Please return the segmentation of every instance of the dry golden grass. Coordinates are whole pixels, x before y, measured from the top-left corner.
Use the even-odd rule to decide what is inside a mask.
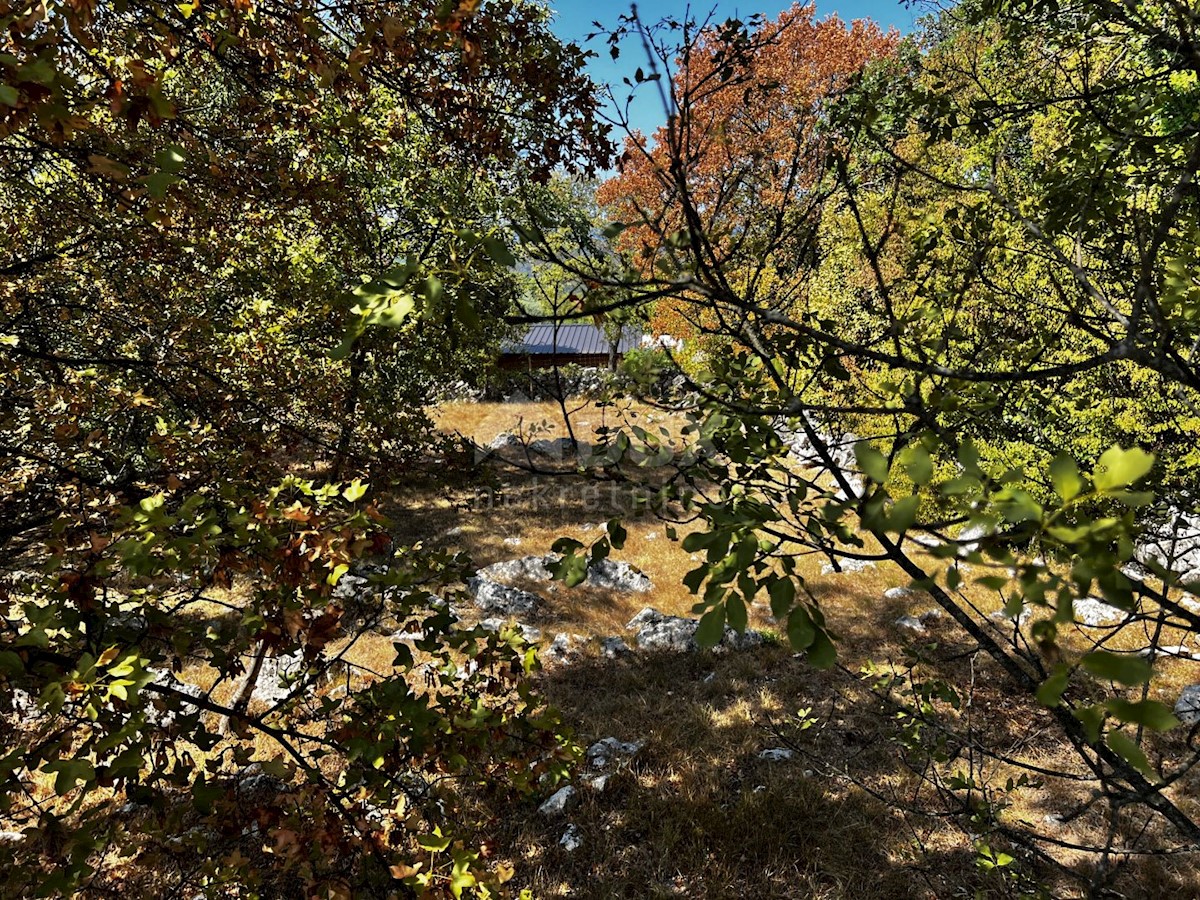
[[[694,600],[680,579],[695,563],[655,517],[634,514],[630,486],[589,482],[574,475],[535,476],[498,465],[488,486],[445,478],[395,490],[384,505],[400,540],[469,553],[479,566],[547,551],[558,536],[594,541],[608,517],[623,514],[629,537],[618,557],[642,569],[656,584],[651,593],[624,595],[583,587],[526,585],[548,599],[543,615],[529,620],[548,640],[560,631],[594,638],[577,663],[540,672],[538,686],[584,746],[606,736],[647,742],[642,754],[617,768],[604,794],[582,789],[583,803],[564,821],[548,822],[536,813],[539,796],[516,808],[498,805],[485,793],[463,788],[458,813],[517,875],[513,885],[546,897],[838,898],[848,900],[1015,896],[997,875],[978,871],[972,841],[952,820],[900,813],[919,785],[892,740],[896,722],[856,673],[867,661],[903,667],[910,642],[928,646],[925,671],[959,685],[976,684],[970,708],[949,717],[972,726],[1013,757],[1050,768],[1080,769],[1042,708],[1015,695],[994,663],[971,649],[958,627],[944,617],[916,636],[895,627],[896,618],[932,608],[927,594],[887,601],[884,590],[908,584],[905,575],[887,563],[852,574],[821,574],[822,557],[803,557],[797,565],[837,633],[842,671],[818,672],[777,640],[753,651],[601,659],[598,637],[629,636],[624,624],[647,604],[669,614],[690,615]],[[485,443],[501,431],[533,430],[536,437],[565,434],[556,405],[452,404],[436,413],[441,427]],[[1115,885],[1126,897],[1200,897],[1200,880],[1186,856],[1167,861],[1125,860]],[[1079,786],[1049,779],[1044,785],[1019,792],[1002,820],[1043,826],[1044,817],[1070,809],[1083,798]],[[636,422],[677,429],[679,422],[644,406],[619,412],[590,406],[575,414],[578,438],[589,440],[590,429]],[[344,640],[330,647],[366,669],[389,672],[395,652],[389,638],[366,633],[348,649]],[[1155,696],[1170,705],[1182,686],[1197,681],[1197,663],[1173,660],[1159,662]],[[1097,812],[1086,815],[1053,833],[1063,841],[1096,841],[1106,825]],[[1172,798],[1200,817],[1200,784],[1192,777],[1172,787]],[[1055,886],[1057,897],[1083,896],[1078,887],[1033,864],[1028,870]],[[794,760],[767,763],[757,753],[787,740],[800,752]],[[974,586],[966,592],[985,614],[999,608],[997,594]],[[558,845],[568,820],[579,829],[584,845],[570,853]],[[1061,850],[1057,859],[1086,872],[1095,859]],[[1145,637],[1127,630],[1111,645],[1134,650]],[[206,688],[213,673],[194,666],[183,677]],[[807,707],[819,725],[801,732],[794,716]],[[996,784],[1017,770],[993,763],[987,773]],[[754,610],[751,625],[774,632],[765,609]],[[1182,738],[1168,736],[1159,748],[1178,755]],[[215,698],[226,699],[233,686],[224,685]],[[1185,635],[1173,635],[1162,643],[1183,643]]]
[[[581,744],[607,736],[647,741],[647,749],[599,796],[588,793],[571,820],[583,832],[584,847],[570,854],[557,845],[565,825],[544,822],[533,809],[491,813],[489,835],[518,870],[518,883],[546,896],[924,898],[1006,893],[998,877],[979,873],[969,837],[945,823],[899,814],[874,794],[905,799],[916,784],[885,737],[892,727],[859,680],[841,673],[818,673],[779,644],[731,655],[643,656],[620,662],[601,660],[593,649],[580,663],[542,674],[541,689],[572,725]],[[695,600],[679,580],[695,564],[655,518],[629,517],[630,499],[622,490],[568,478],[537,480],[518,472],[500,473],[495,495],[443,496],[434,510],[410,497],[404,513],[410,527],[441,545],[469,552],[480,565],[547,550],[557,537],[567,535],[588,543],[607,516],[624,513],[629,539],[619,557],[647,572],[657,587],[648,595],[617,595],[589,589],[528,585],[549,597],[547,613],[535,622],[548,639],[557,632],[628,636],[623,624],[646,604],[672,614],[688,615]],[[799,559],[799,568],[840,638],[840,659],[851,673],[867,661],[901,662],[908,642],[937,645],[930,656],[958,660],[928,668],[961,685],[974,678],[973,725],[1014,756],[1046,767],[1080,770],[1069,748],[1057,742],[1046,710],[1009,695],[997,666],[981,655],[968,664],[964,636],[945,618],[917,637],[895,627],[896,618],[933,608],[928,595],[886,601],[885,589],[909,584],[906,575],[887,563],[852,574],[821,575],[822,557]],[[548,423],[538,436],[564,435],[556,406],[477,404],[448,408],[440,421],[482,442],[536,420]],[[1117,882],[1128,896],[1200,896],[1200,882],[1185,862],[1125,862],[1130,874]],[[815,761],[767,764],[756,757],[761,749],[779,745],[766,723],[786,720],[803,706],[825,713],[829,727],[804,733]],[[1066,782],[1053,782],[1017,793],[1004,821],[1042,823],[1085,797]],[[1168,704],[1198,673],[1191,661],[1163,660],[1157,663],[1156,695]],[[1098,815],[1085,815],[1055,834],[1064,841],[1099,841],[1105,825]],[[984,614],[1000,608],[997,593],[973,585],[965,592]],[[1114,648],[1135,649],[1146,641],[1131,627],[1109,642]],[[1193,810],[1194,779],[1172,791],[1174,799]],[[1086,868],[1094,859],[1061,851],[1060,861]],[[999,784],[1017,769],[993,764],[988,774]],[[770,630],[772,624],[761,608],[752,614],[752,625]],[[1063,896],[1077,895],[1078,889],[1058,881]],[[1083,630],[1065,641],[1083,646]],[[424,514],[435,520],[430,528],[416,523]],[[638,417],[664,414],[639,408]],[[591,423],[595,409],[577,417]],[[1182,644],[1183,634],[1161,641]]]

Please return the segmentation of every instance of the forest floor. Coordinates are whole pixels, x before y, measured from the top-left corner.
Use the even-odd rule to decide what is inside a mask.
[[[797,563],[839,640],[839,666],[821,673],[788,648],[765,609],[752,610],[750,626],[766,633],[768,642],[753,650],[602,657],[598,638],[617,635],[634,642],[625,624],[646,605],[670,615],[690,616],[695,599],[680,580],[696,564],[652,514],[633,512],[629,488],[567,476],[545,477],[500,465],[490,489],[438,486],[395,497],[408,538],[470,553],[478,566],[548,551],[555,538],[569,536],[590,544],[611,515],[621,515],[630,536],[616,556],[649,575],[653,591],[625,594],[584,587],[528,585],[548,597],[547,609],[535,622],[546,644],[559,632],[591,639],[571,665],[549,664],[538,676],[539,689],[569,723],[580,746],[608,737],[645,743],[640,753],[619,765],[603,793],[583,790],[581,806],[565,819],[548,820],[536,812],[539,796],[519,810],[476,809],[485,836],[517,871],[515,884],[539,896],[658,897],[935,898],[969,896],[1025,896],[1022,872],[1052,886],[1054,896],[1084,896],[1084,891],[1043,860],[1001,842],[1018,862],[993,871],[979,865],[973,827],[962,817],[924,815],[917,807],[945,808],[929,795],[897,736],[902,723],[862,675],[866,669],[903,671],[919,657],[922,674],[942,677],[964,691],[964,705],[950,717],[1016,759],[1073,772],[1081,769],[1044,710],[1009,686],[1003,673],[946,618],[926,618],[923,633],[897,626],[901,615],[921,616],[935,605],[922,591],[886,600],[885,590],[909,585],[905,574],[885,563],[853,573],[822,573],[825,557],[807,556]],[[1029,822],[1064,846],[1042,845],[1061,866],[1091,874],[1096,859],[1068,847],[1100,838],[1106,822],[1093,810],[1062,824],[1056,819],[1087,798],[1069,780],[1047,779],[1012,793],[1000,821],[1017,828]],[[534,429],[538,438],[565,435],[558,408],[550,404],[462,404],[439,410],[439,426],[485,444],[500,433]],[[1114,857],[1112,886],[1128,897],[1200,896],[1200,881],[1190,855],[1155,861]],[[1183,685],[1199,680],[1196,661],[1164,661],[1154,695],[1171,706]],[[583,407],[573,416],[578,440],[592,440],[591,429],[617,423],[615,410]],[[673,429],[679,424],[655,409],[631,408],[624,423]],[[1014,769],[994,761],[970,773],[1000,788]],[[1001,605],[996,592],[974,587],[967,592],[985,616]],[[1174,798],[1196,814],[1197,784],[1180,783]],[[942,775],[969,767],[952,749]],[[776,748],[792,750],[791,758],[772,761],[758,754]],[[1111,646],[1134,646],[1145,635],[1118,635]],[[561,846],[568,824],[581,843],[571,851]]]

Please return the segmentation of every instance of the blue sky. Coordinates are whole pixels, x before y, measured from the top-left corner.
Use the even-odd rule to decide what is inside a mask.
[[[629,91],[620,81],[646,62],[638,48],[626,47],[618,60],[612,61],[602,37],[584,44],[585,36],[597,30],[591,22],[597,20],[606,25],[615,27],[618,17],[629,10],[628,3],[598,2],[594,0],[550,0],[550,6],[557,11],[554,28],[561,38],[577,42],[600,55],[590,63],[589,71],[598,83],[611,83],[625,91],[617,96],[624,97]],[[884,27],[893,26],[902,32],[912,31],[920,9],[910,9],[898,0],[817,0],[817,16],[823,18],[835,13],[845,21],[868,17]],[[717,22],[732,17],[747,17],[759,11],[773,18],[793,4],[776,0],[760,0],[756,3],[698,1],[691,4],[693,16],[700,17],[715,7]],[[666,120],[656,91],[643,87],[630,111],[634,124],[648,134]],[[652,22],[667,16],[682,18],[688,6],[687,0],[642,0],[637,7],[643,20]]]

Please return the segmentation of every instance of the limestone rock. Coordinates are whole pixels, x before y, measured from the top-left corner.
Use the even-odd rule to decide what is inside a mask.
[[[1200,684],[1193,684],[1184,688],[1174,707],[1174,712],[1184,725],[1191,726],[1200,721]]]
[[[794,751],[787,748],[772,748],[761,751],[758,755],[758,759],[770,762],[788,761],[794,758]]]
[[[839,559],[837,564],[843,574],[857,573],[868,569],[872,569],[876,567],[876,563],[872,560],[852,559]],[[839,574],[833,563],[827,563],[822,566],[821,571],[821,575],[835,574]]]
[[[479,570],[478,577],[492,581],[522,579],[540,582],[552,581],[552,576],[547,566],[558,559],[554,556],[538,556],[534,555],[495,563]]]
[[[601,638],[601,656],[606,659],[615,659],[630,655],[632,650],[623,638],[616,636]]]
[[[517,622],[512,622],[520,632],[524,640],[531,643],[541,640],[542,634],[540,629]],[[499,632],[507,624],[507,620],[499,617],[494,617],[483,620],[478,625],[488,631],[495,632]]]
[[[651,607],[646,607],[627,623],[627,629],[636,631],[635,641],[639,648],[647,650],[664,650],[676,652],[691,652],[700,649],[694,636],[700,620],[666,615]],[[742,635],[728,627],[715,650],[742,650],[760,646],[765,640],[761,632],[748,630]]]
[[[917,595],[917,592],[911,588],[905,587],[894,587],[886,590],[883,595],[884,599],[893,601],[909,599]]]
[[[475,605],[486,612],[509,616],[529,615],[537,612],[542,602],[541,598],[534,594],[486,579],[477,577],[468,581],[468,589],[473,596]]]
[[[1093,627],[1097,627],[1118,622],[1126,615],[1124,611],[1097,598],[1088,597],[1074,601],[1073,606],[1075,613],[1076,620],[1082,624]]]
[[[894,624],[901,629],[911,631],[915,633],[924,633],[927,629],[920,619],[914,616],[906,615],[897,619]]]
[[[620,757],[631,759],[637,755],[644,747],[644,742],[624,742],[610,736],[597,741],[589,747],[586,754],[589,765],[597,769],[604,769],[610,761]]]
[[[299,688],[307,666],[302,652],[297,651],[293,654],[264,658],[251,698],[272,706],[288,698]]]
[[[625,593],[644,593],[653,589],[653,585],[648,576],[634,568],[627,562],[611,560],[607,558],[589,563],[587,581],[589,586]]]
[[[990,614],[990,618],[998,622],[1009,623],[1016,625],[1018,627],[1024,626],[1032,616],[1032,609],[1025,605],[1016,616],[1010,616],[1002,609],[996,611]]]
[[[1156,563],[1179,575],[1183,583],[1200,581],[1200,513],[1191,513],[1175,507],[1167,510],[1161,521],[1150,526],[1135,549],[1134,558],[1143,563]]]
[[[518,436],[506,432],[502,432],[495,437],[486,445],[485,449],[493,453],[503,453],[509,451],[523,452],[524,446],[521,440]]]
[[[342,575],[332,593],[333,599],[344,602],[356,599],[362,593],[367,589],[368,578],[348,572]]]
[[[576,789],[570,785],[566,785],[542,803],[538,810],[539,814],[547,818],[559,818],[563,816],[578,804],[580,798]]]
[[[171,728],[179,715],[191,715],[199,709],[195,705],[184,702],[177,707],[166,708],[166,700],[148,691],[144,696],[148,701],[145,707],[146,718],[149,723],[163,729]],[[154,670],[153,683],[167,687],[196,698],[203,696],[204,692],[201,688],[182,681],[168,670]]]
[[[567,852],[570,853],[580,848],[583,844],[582,834],[576,825],[570,823],[567,827],[558,844]]]
[[[544,663],[562,666],[570,665],[578,659],[580,655],[578,644],[585,640],[579,636],[566,633],[558,633],[548,647],[541,652],[541,658]]]

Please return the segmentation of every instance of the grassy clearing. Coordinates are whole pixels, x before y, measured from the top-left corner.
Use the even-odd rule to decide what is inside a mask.
[[[849,574],[821,574],[822,558],[809,556],[799,566],[839,637],[842,671],[818,673],[780,644],[733,655],[638,656],[629,661],[605,661],[593,652],[577,665],[550,669],[541,676],[542,690],[572,725],[581,745],[608,735],[648,741],[646,750],[599,796],[587,793],[571,820],[585,837],[583,847],[570,854],[557,845],[565,823],[548,823],[536,815],[533,799],[526,810],[479,812],[500,852],[516,866],[519,884],[546,896],[903,898],[1009,894],[1010,886],[977,870],[970,837],[947,822],[896,812],[910,801],[917,784],[888,737],[895,721],[855,674],[867,662],[904,664],[915,646],[929,656],[924,671],[976,689],[961,718],[1014,758],[1056,768],[1075,766],[1069,746],[1057,744],[1046,710],[1016,697],[993,662],[970,651],[956,625],[942,618],[918,636],[895,627],[897,617],[931,609],[928,595],[886,601],[884,591],[909,581],[888,563]],[[523,472],[501,473],[491,505],[445,496],[429,539],[471,553],[480,565],[546,550],[562,534],[587,541],[607,515],[627,512],[630,500],[619,491],[567,478],[555,479],[550,489]],[[657,587],[648,595],[619,596],[583,588],[552,590],[547,615],[536,623],[548,637],[559,631],[593,635],[627,635],[622,625],[646,604],[672,614],[689,615],[694,599],[679,580],[695,564],[654,518],[628,518],[629,541],[620,556],[648,573]],[[538,436],[565,434],[552,405],[461,404],[442,411],[440,422],[481,442],[534,421],[546,422]],[[1118,881],[1128,896],[1200,896],[1200,881],[1184,856],[1177,862],[1120,861],[1129,874]],[[1017,793],[1004,821],[1039,823],[1084,799],[1069,782],[1049,781]],[[1171,705],[1181,686],[1199,680],[1200,663],[1163,659],[1157,666],[1156,697]],[[1107,823],[1089,813],[1062,827],[1055,836],[1065,843],[1099,839]],[[801,753],[779,764],[758,760],[757,753],[789,739]],[[1115,635],[1108,646],[1133,650],[1147,639],[1140,626]],[[977,587],[967,593],[985,615],[1000,608],[997,594]],[[800,708],[811,708],[819,725],[801,733],[792,718]],[[1095,861],[1061,848],[1055,855],[1066,865],[1084,867]],[[1175,799],[1189,807],[1198,785],[1189,782],[1174,789]],[[995,762],[986,773],[998,783],[1017,770]],[[424,506],[414,495],[405,513],[414,528]],[[752,612],[752,626],[772,629],[765,609]],[[1034,867],[1039,877],[1056,881],[1049,869]],[[589,409],[576,419],[597,419]]]
[[[395,491],[384,504],[400,541],[468,552],[479,566],[545,551],[562,535],[593,541],[606,518],[623,514],[630,538],[619,556],[648,574],[656,586],[650,593],[625,595],[584,587],[526,585],[548,599],[544,615],[529,620],[549,640],[559,631],[588,637],[581,659],[570,666],[550,666],[537,676],[542,694],[560,711],[581,747],[606,736],[647,742],[642,754],[617,768],[603,794],[581,788],[582,804],[564,820],[548,822],[535,811],[542,795],[513,806],[476,787],[463,786],[452,800],[454,817],[474,828],[494,859],[515,868],[515,887],[529,887],[536,896],[741,898],[776,897],[870,900],[1016,895],[1000,876],[979,871],[971,838],[950,819],[905,812],[921,787],[895,741],[896,719],[858,674],[864,664],[903,667],[920,651],[924,674],[975,687],[967,706],[950,717],[1011,757],[1051,768],[1078,769],[1069,747],[1059,743],[1046,711],[1017,695],[994,664],[967,644],[959,628],[943,617],[918,635],[896,627],[897,618],[930,610],[933,601],[924,593],[889,601],[882,594],[908,580],[888,563],[847,574],[822,574],[820,556],[800,558],[799,568],[839,637],[840,669],[819,673],[777,640],[753,651],[601,659],[598,638],[629,635],[624,624],[647,604],[669,614],[690,615],[694,599],[680,579],[695,563],[654,517],[634,514],[631,486],[587,481],[573,474],[536,475],[500,465],[481,483],[441,478]],[[552,437],[566,433],[551,404],[453,404],[437,413],[441,426],[484,443],[505,430]],[[1189,856],[1160,861],[1114,860],[1125,871],[1116,884],[1127,897],[1200,896],[1200,880]],[[1002,821],[1038,824],[1086,799],[1071,781],[1049,780],[1016,794]],[[674,429],[679,424],[655,409],[586,408],[576,412],[577,438],[589,440],[596,428],[637,422]],[[389,672],[395,655],[390,638],[369,633],[328,648],[369,669]],[[1183,685],[1200,681],[1200,663],[1164,659],[1153,695],[1170,705]],[[1094,811],[1060,827],[1053,835],[1065,844],[1100,840],[1107,823]],[[1174,800],[1197,814],[1200,785],[1190,778],[1171,788]],[[1081,895],[1046,866],[1029,865],[1063,897]],[[999,607],[997,594],[974,588],[968,594],[984,615]],[[1057,860],[1086,872],[1095,859],[1058,847]],[[1113,638],[1111,646],[1132,650],[1147,638],[1131,627]],[[568,821],[579,829],[583,846],[570,853],[558,844]],[[182,678],[207,689],[214,673],[196,664],[183,671]],[[784,746],[795,750],[794,759],[772,763],[758,758],[761,750]],[[995,784],[1018,770],[994,761],[983,772]],[[751,627],[775,631],[765,608],[752,611]],[[1183,737],[1170,734],[1156,749],[1179,755]],[[230,836],[241,853],[259,852],[256,840]],[[967,764],[961,756],[942,765],[945,775]],[[813,726],[802,730],[796,713],[808,708]],[[228,700],[235,686],[222,684],[213,699]],[[1174,635],[1163,643],[1186,643],[1188,635]],[[274,750],[265,740],[256,749],[264,756]],[[236,605],[236,590],[217,599]]]

